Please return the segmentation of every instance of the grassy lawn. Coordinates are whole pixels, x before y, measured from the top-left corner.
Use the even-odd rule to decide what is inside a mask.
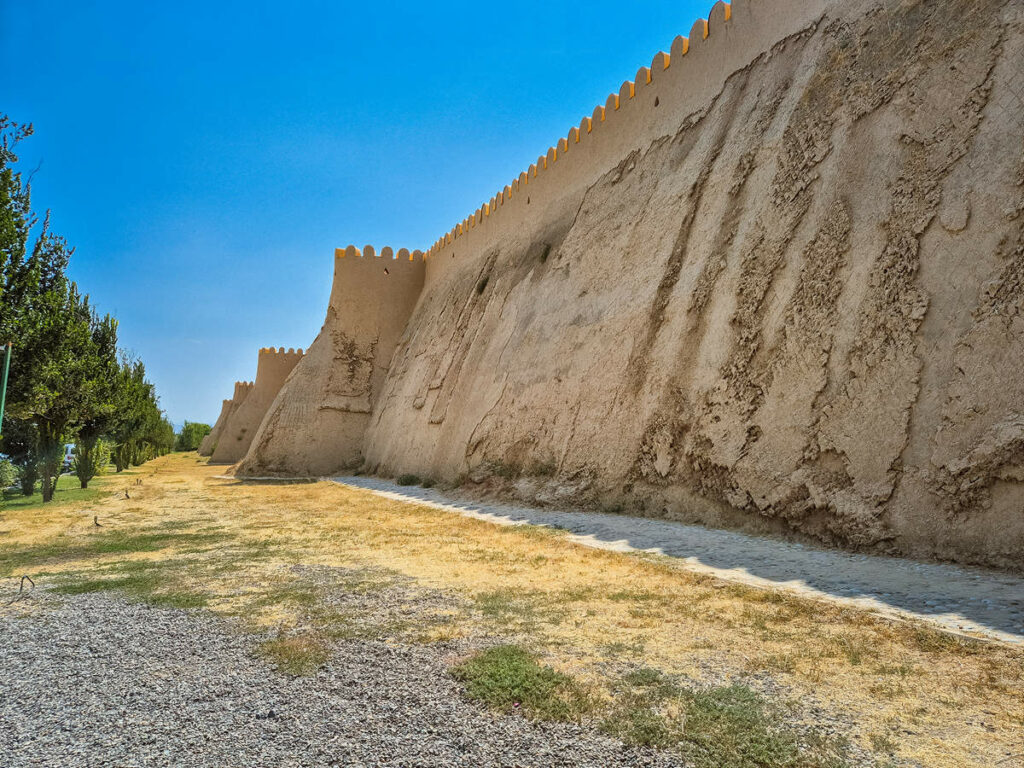
[[[64,475],[59,479],[56,491],[52,503],[67,504],[87,504],[103,496],[114,479],[108,476],[94,478],[89,484],[89,488],[81,490],[78,478],[72,475]],[[30,496],[23,495],[20,490],[8,489],[3,491],[0,500],[0,511],[33,509],[43,505],[42,495],[38,491]]]
[[[540,718],[587,719],[623,741],[675,749],[701,768],[813,768],[865,764],[843,758],[845,740],[883,766],[912,760],[934,768],[1010,765],[1024,749],[1024,651],[955,637],[924,625],[892,621],[833,604],[719,581],[660,556],[621,554],[575,546],[559,531],[526,527],[503,527],[326,483],[245,483],[216,477],[224,468],[208,466],[193,453],[172,455],[99,483],[86,511],[71,490],[52,505],[4,506],[0,513],[0,578],[31,574],[38,584],[70,595],[105,589],[162,605],[209,610],[234,617],[263,636],[259,650],[286,674],[308,674],[327,661],[333,641],[363,638],[422,643],[465,639],[486,647],[452,667],[469,695],[494,708]],[[383,616],[364,609],[358,597],[399,589],[411,605],[427,594],[444,594],[450,601],[429,615]],[[839,739],[817,733],[822,711],[839,724]]]

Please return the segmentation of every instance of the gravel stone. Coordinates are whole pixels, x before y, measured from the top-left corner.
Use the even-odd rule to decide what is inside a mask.
[[[244,766],[391,766],[407,768],[434,766],[575,766],[648,766],[658,768],[683,764],[673,755],[626,747],[586,726],[529,722],[520,716],[495,715],[463,699],[458,684],[448,675],[449,648],[359,640],[339,643],[331,660],[315,676],[291,679],[251,652],[261,638],[241,632],[231,622],[203,611],[157,609],[101,592],[64,599],[38,591],[30,599],[0,610],[0,766],[7,768],[37,767]]]

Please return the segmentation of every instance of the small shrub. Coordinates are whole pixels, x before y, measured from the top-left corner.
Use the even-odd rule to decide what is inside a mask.
[[[78,478],[83,489],[87,488],[90,480],[99,475],[105,474],[110,464],[112,447],[108,441],[100,439],[86,443],[80,440],[76,445],[75,455],[72,463],[72,470]]]
[[[4,459],[0,461],[0,490],[4,490],[14,485],[18,479],[18,474],[14,466],[9,460]]]
[[[421,483],[421,479],[416,474],[401,474],[396,479],[396,483],[401,486],[407,486],[418,485]]]
[[[540,664],[534,656],[519,646],[507,645],[492,648],[475,655],[453,669],[453,676],[465,685],[469,697],[500,711],[521,711],[525,716],[535,719],[566,721],[577,720],[593,708],[593,701],[581,685],[570,677]]]

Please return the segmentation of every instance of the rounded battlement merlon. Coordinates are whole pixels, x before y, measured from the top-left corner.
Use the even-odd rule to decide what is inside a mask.
[[[342,301],[351,305],[370,306],[385,305],[394,300],[397,294],[403,294],[411,288],[417,297],[424,281],[426,269],[425,256],[422,251],[401,248],[396,252],[391,246],[386,246],[377,251],[371,244],[360,248],[350,245],[344,248],[335,248],[335,266],[330,304],[337,309]]]
[[[234,385],[233,402],[237,405],[241,403],[249,393],[254,386],[254,382],[248,382],[236,381]]]
[[[366,260],[373,259],[382,262],[392,262],[397,264],[404,262],[422,262],[425,256],[424,252],[419,250],[410,250],[406,248],[400,248],[396,251],[390,246],[382,247],[378,253],[374,246],[367,244],[361,249],[351,244],[344,248],[335,248],[335,259]]]
[[[303,357],[303,349],[288,348],[287,350],[283,347],[276,348],[270,347],[266,347],[259,350],[258,355],[258,359],[269,358],[280,358]]]

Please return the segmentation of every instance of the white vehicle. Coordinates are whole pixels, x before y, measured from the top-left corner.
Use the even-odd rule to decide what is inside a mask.
[[[63,462],[62,466],[64,471],[70,471],[75,455],[75,447],[71,444],[66,444],[64,452]]]

